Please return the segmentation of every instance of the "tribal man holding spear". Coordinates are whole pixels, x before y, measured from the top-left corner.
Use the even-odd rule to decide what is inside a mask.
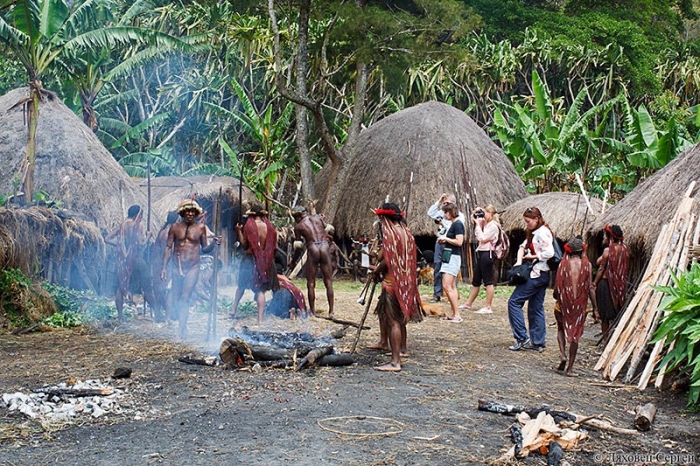
[[[374,211],[379,218],[382,235],[382,248],[379,253],[379,262],[372,274],[375,279],[382,277],[382,291],[376,308],[381,328],[388,338],[391,349],[391,361],[387,364],[375,367],[374,370],[396,372],[401,370],[401,353],[406,353],[406,342],[407,334],[406,325],[408,321],[422,321],[423,316],[420,304],[416,273],[416,243],[411,233],[402,222],[403,214],[396,204],[386,203]]]

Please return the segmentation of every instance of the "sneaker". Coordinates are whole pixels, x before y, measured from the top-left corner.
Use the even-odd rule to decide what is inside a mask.
[[[441,301],[441,297],[439,296],[435,296],[429,300],[429,303],[436,303]]]
[[[525,348],[526,345],[530,344],[529,340],[524,341],[526,342],[521,342],[517,341],[511,346],[508,349],[512,351],[518,351],[524,348]]]
[[[541,353],[545,350],[544,346],[537,345],[533,345],[529,340],[522,346],[524,349],[536,351]]]
[[[490,314],[494,312],[489,308],[485,307],[480,309],[477,311],[474,312],[477,314]]]

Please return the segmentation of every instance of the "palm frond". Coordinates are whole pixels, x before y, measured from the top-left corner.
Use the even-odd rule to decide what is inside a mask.
[[[131,89],[121,92],[102,98],[94,104],[95,111],[101,108],[112,108],[119,105],[123,104],[129,101],[134,100],[138,97],[139,93],[138,89]]]
[[[141,134],[147,130],[152,127],[160,124],[167,120],[170,116],[169,112],[159,114],[155,115],[145,120],[137,125],[132,127],[127,133],[120,137],[116,144],[111,147],[113,148],[122,145],[125,141],[139,138]]]

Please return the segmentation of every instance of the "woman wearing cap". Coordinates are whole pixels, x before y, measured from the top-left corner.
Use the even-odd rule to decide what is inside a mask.
[[[604,249],[603,253],[597,260],[598,270],[593,283],[599,315],[594,314],[594,318],[601,321],[601,329],[604,335],[609,331],[610,321],[614,321],[624,304],[626,297],[626,289],[628,266],[628,251],[624,242],[623,232],[619,226],[607,224],[605,228],[605,236],[603,241]]]
[[[594,313],[596,312],[595,295],[591,286],[592,282],[591,264],[584,253],[585,247],[581,237],[577,237],[570,240],[564,247],[564,254],[556,274],[555,284],[553,296],[556,301],[555,310],[555,316],[557,324],[557,337],[560,353],[560,362],[556,370],[562,371],[566,368],[566,375],[572,377],[578,376],[572,371],[577,352],[579,339],[583,333],[587,306],[589,298],[593,304]],[[566,343],[570,343],[567,368]]]
[[[522,349],[533,349],[541,352],[545,349],[546,325],[544,307],[544,301],[546,290],[550,280],[550,270],[547,264],[547,260],[554,256],[553,235],[537,207],[529,207],[523,214],[527,236],[518,253],[518,265],[523,261],[532,261],[533,265],[529,279],[524,283],[517,285],[508,301],[508,315],[515,342],[509,349],[513,351],[518,351]],[[528,317],[529,335],[524,322],[523,309],[525,302],[529,303],[527,313]]]

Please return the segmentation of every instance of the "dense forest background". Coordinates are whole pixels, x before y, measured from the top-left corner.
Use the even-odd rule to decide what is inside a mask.
[[[590,193],[615,199],[624,195],[643,179],[699,140],[700,42],[697,5],[691,0],[351,0],[166,1],[76,0],[0,0],[0,94],[29,84],[28,100],[40,108],[41,94],[48,89],[58,94],[92,129],[131,176],[144,176],[149,165],[154,176],[211,173],[243,176],[262,198],[287,204],[291,197],[318,198],[313,177],[324,165],[330,166],[331,182],[341,173],[361,129],[396,111],[434,98],[464,110],[504,149],[532,193],[577,189],[574,174],[579,174]],[[333,198],[323,200],[322,208],[333,213]]]

